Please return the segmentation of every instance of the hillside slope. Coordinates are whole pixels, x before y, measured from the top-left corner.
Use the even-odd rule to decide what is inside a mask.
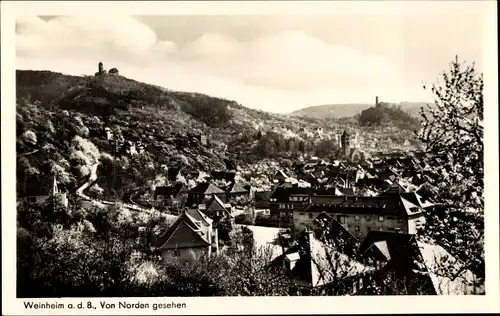
[[[49,190],[53,174],[66,189],[71,190],[84,180],[95,160],[104,161],[98,171],[108,183],[100,183],[105,194],[120,198],[128,189],[149,184],[158,177],[162,178],[166,167],[182,167],[186,173],[226,169],[226,160],[237,159],[242,153],[241,148],[250,148],[254,142],[250,139],[260,131],[266,132],[269,126],[276,128],[319,128],[321,123],[314,120],[288,117],[245,108],[235,102],[196,93],[179,92],[143,83],[117,75],[93,76],[72,76],[46,71],[18,70],[16,74],[17,98],[16,117],[17,123],[18,195],[37,195]],[[244,140],[239,147],[227,146],[240,137]],[[210,143],[204,146],[201,142],[201,135],[207,135]]]
[[[354,119],[324,119],[274,114],[247,108],[233,101],[208,96],[203,94],[174,91],[137,81],[117,75],[91,76],[72,76],[46,71],[18,70],[16,74],[17,98],[16,117],[17,125],[17,191],[20,196],[44,194],[50,187],[53,175],[66,190],[73,190],[86,179],[95,161],[101,161],[98,171],[101,181],[96,191],[110,198],[120,199],[132,189],[165,182],[166,168],[181,167],[185,173],[195,175],[200,171],[222,170],[232,165],[250,164],[264,158],[278,159],[287,158],[296,158],[302,155],[319,155],[329,159],[338,145],[335,139],[345,128],[351,132],[359,132],[361,146],[368,151],[378,151],[403,150],[414,145],[412,135],[406,131],[391,127],[362,126]],[[201,143],[202,135],[208,136],[208,144]]]

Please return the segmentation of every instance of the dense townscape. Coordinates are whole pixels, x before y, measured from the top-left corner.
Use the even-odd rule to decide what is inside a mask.
[[[101,62],[94,76],[76,77],[43,71],[17,71],[17,266],[17,297],[106,296],[354,295],[425,295],[484,294],[483,133],[482,75],[475,73],[474,66],[463,66],[456,59],[444,77],[445,82],[431,87],[437,102],[423,110],[420,118],[408,114],[400,107],[383,102],[374,96],[374,105],[354,117],[321,119],[302,116],[282,116],[248,109],[234,102],[196,94],[172,91],[127,79],[115,67],[106,72]]]

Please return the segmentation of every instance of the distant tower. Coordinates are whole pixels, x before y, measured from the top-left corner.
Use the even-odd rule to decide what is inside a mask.
[[[350,152],[350,136],[345,129],[341,137],[341,142],[343,151],[345,156],[348,156]]]
[[[377,95],[376,97],[375,104],[376,107],[378,107],[379,103],[379,99]]]
[[[98,71],[99,75],[102,75],[104,73],[103,64],[102,62],[99,62],[98,67]]]

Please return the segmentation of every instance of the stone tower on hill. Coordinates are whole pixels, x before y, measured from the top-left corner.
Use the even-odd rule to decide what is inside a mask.
[[[99,62],[98,67],[98,72],[95,73],[95,76],[100,76],[106,74],[106,70],[104,70],[103,63],[101,62]]]

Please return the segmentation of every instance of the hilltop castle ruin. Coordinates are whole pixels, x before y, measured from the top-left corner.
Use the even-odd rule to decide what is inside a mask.
[[[103,64],[104,63],[100,62],[98,64],[98,72],[95,73],[95,76],[101,76],[107,74],[108,72],[104,69]],[[117,68],[113,68],[109,70],[109,74],[115,75],[119,75],[119,72]]]

